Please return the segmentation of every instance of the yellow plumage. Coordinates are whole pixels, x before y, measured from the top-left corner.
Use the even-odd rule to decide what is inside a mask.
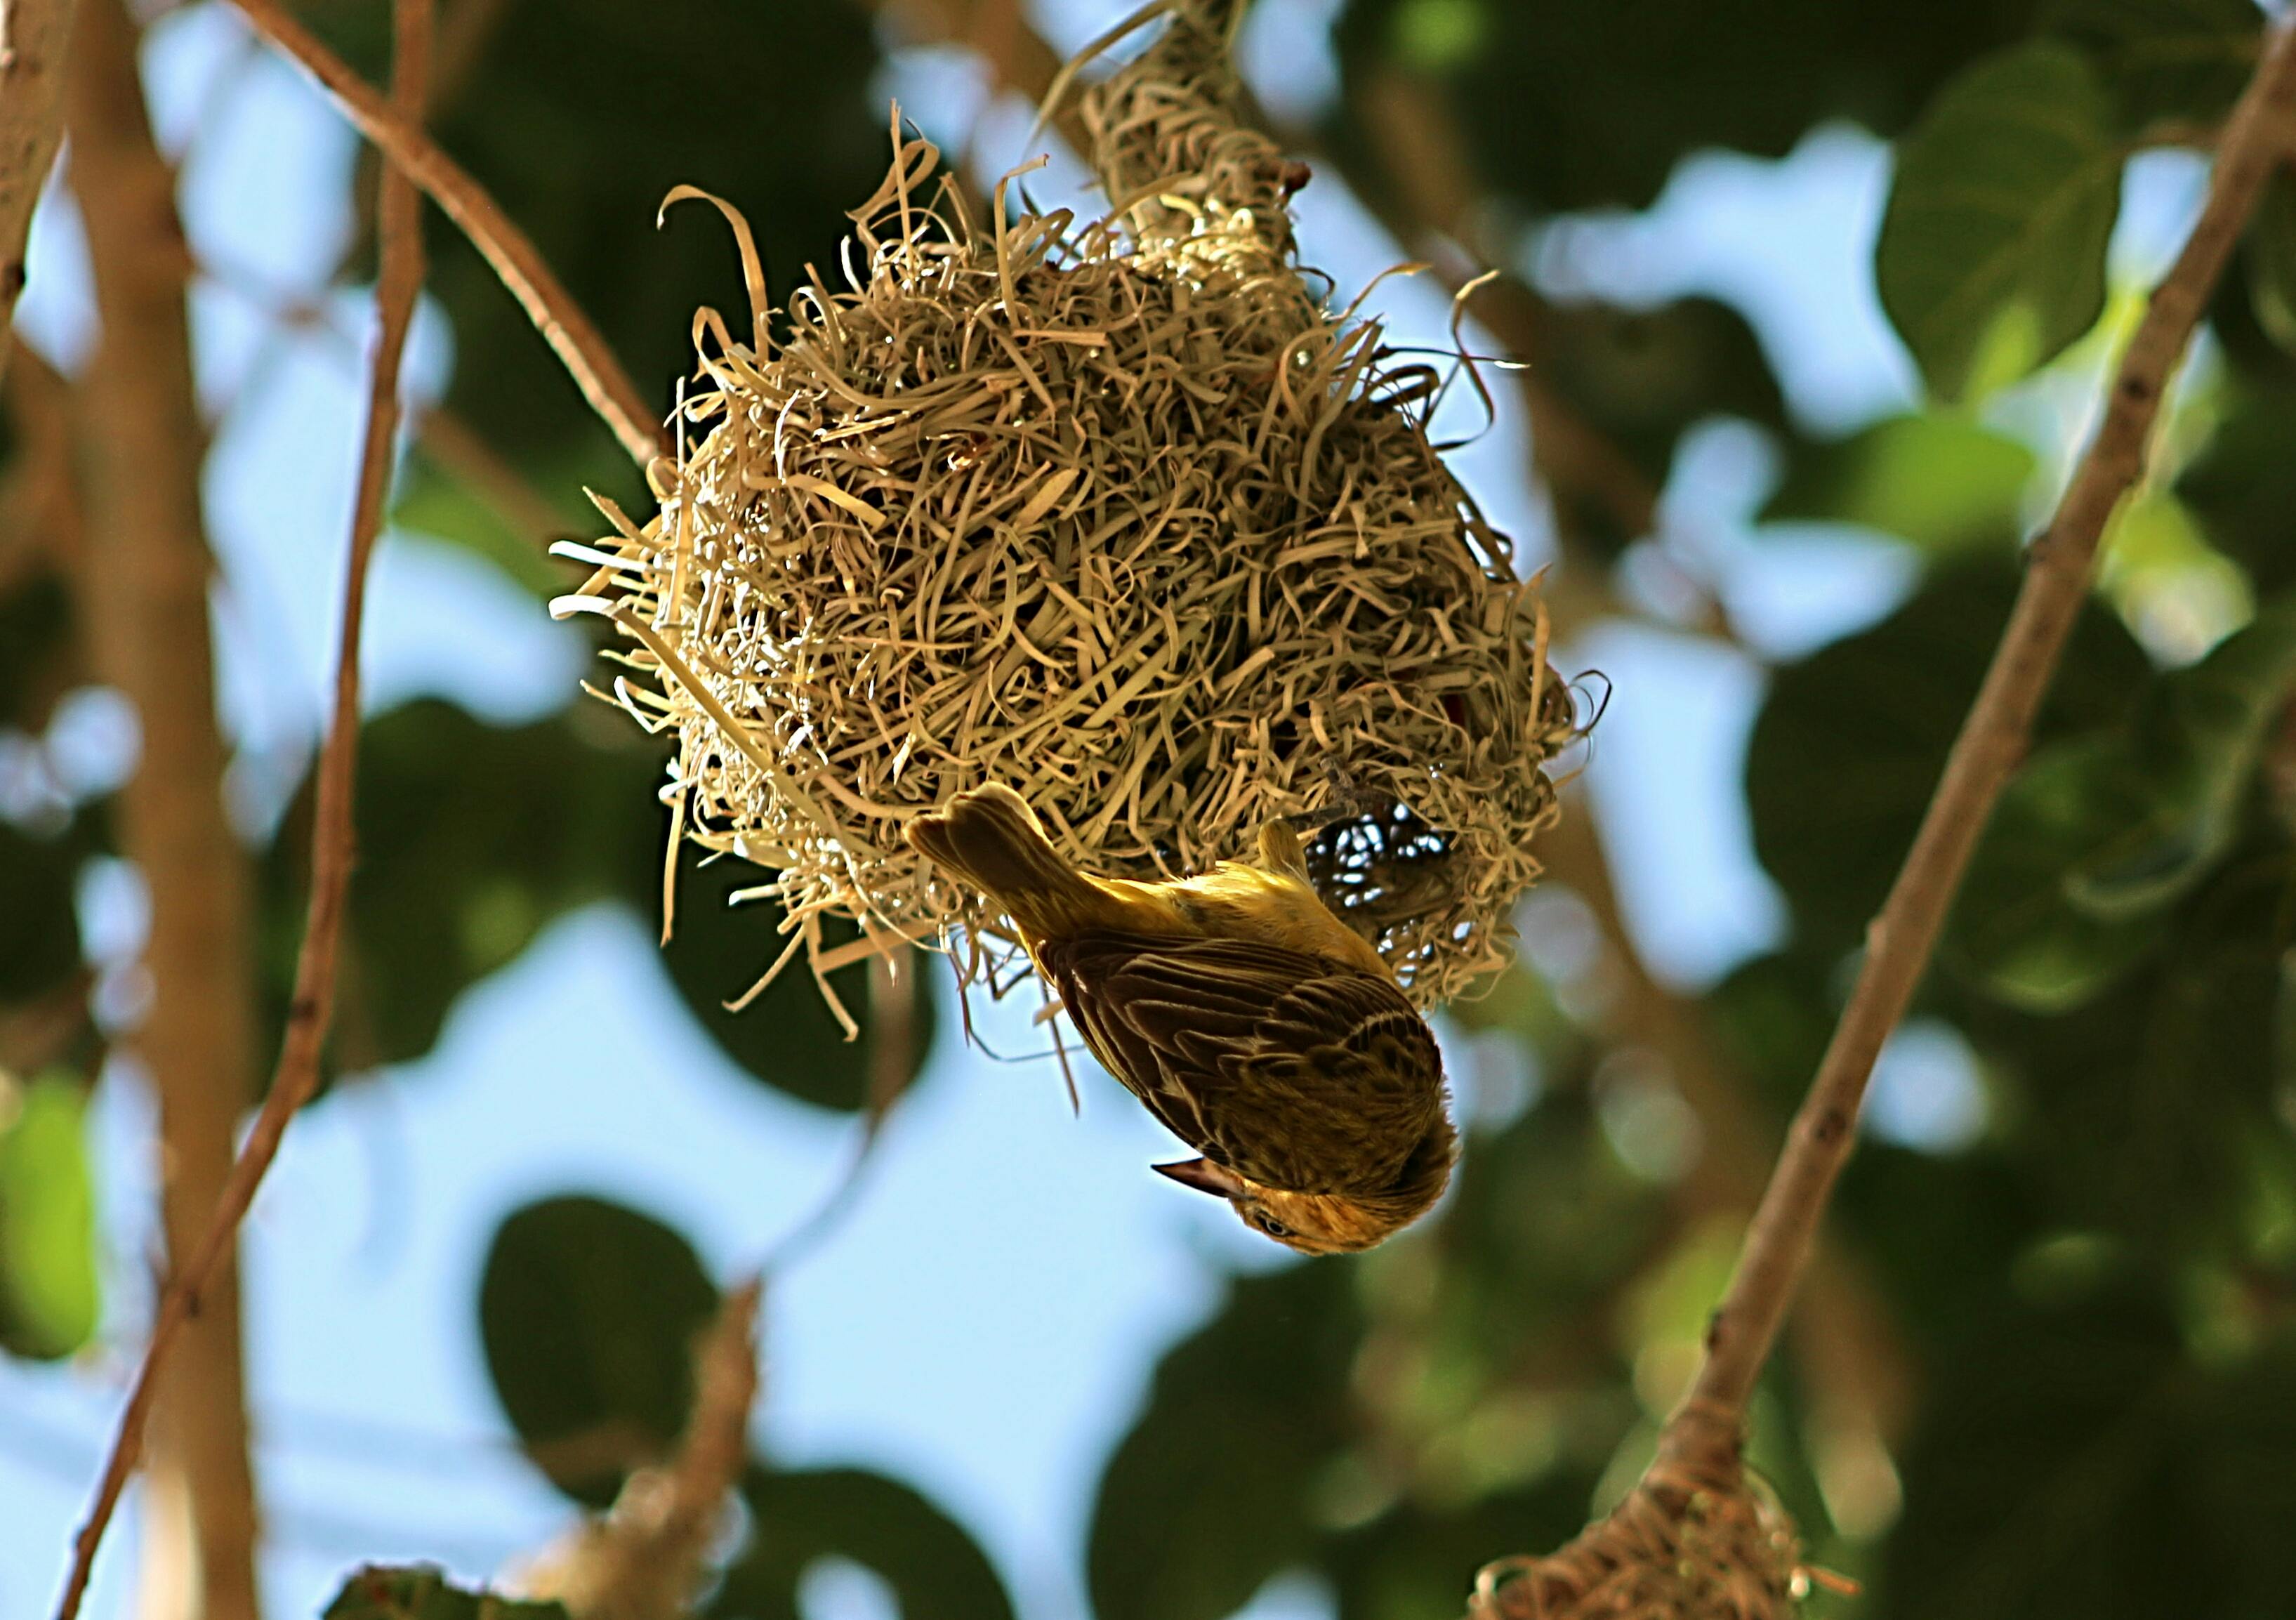
[[[1060,855],[1019,794],[996,784],[958,796],[942,811],[919,818],[906,832],[911,844],[1003,908],[1097,1058],[1202,1158],[1158,1168],[1183,1183],[1226,1196],[1253,1228],[1311,1254],[1367,1247],[1425,1211],[1445,1186],[1456,1149],[1436,1044],[1376,950],[1326,909],[1308,883],[1298,835],[1282,821],[1262,829],[1260,867],[1228,862],[1201,876],[1155,884],[1091,876]]]

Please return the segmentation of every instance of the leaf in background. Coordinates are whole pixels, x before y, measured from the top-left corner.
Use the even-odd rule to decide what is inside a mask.
[[[2259,596],[2296,587],[2296,374],[2283,382],[2239,379],[2229,388],[2226,413],[2208,445],[2177,482],[2177,495],[2200,519],[2210,542],[2246,570]]]
[[[1914,354],[1933,395],[1947,401],[1981,397],[2054,356],[2095,324],[2104,308],[2106,247],[2118,213],[2123,148],[2115,135],[2112,100],[2086,56],[2067,45],[2038,40],[1988,58],[1948,84],[1899,146],[1898,168],[1876,248],[1876,276],[1883,308]]]
[[[1541,377],[1578,405],[1594,425],[1618,443],[1656,483],[1665,481],[1677,442],[1685,429],[1711,415],[1732,415],[1775,428],[1785,423],[1782,395],[1755,332],[1737,310],[1712,298],[1693,296],[1644,310],[1594,302],[1558,305],[1546,317]]]
[[[783,1470],[753,1464],[740,1486],[750,1523],[749,1541],[725,1574],[723,1584],[701,1612],[710,1620],[798,1620],[798,1591],[808,1567],[822,1558],[842,1557],[872,1570],[890,1586],[904,1615],[942,1620],[1012,1620],[1013,1606],[996,1571],[964,1527],[914,1488],[878,1474],[853,1468]]]
[[[535,511],[543,489],[578,489],[579,478],[571,468],[565,478],[540,479],[514,491],[487,489],[465,471],[451,470],[418,441],[408,456],[396,489],[390,523],[394,529],[415,532],[452,544],[484,558],[538,598],[546,599],[578,582],[578,572],[548,555],[550,543],[570,537],[588,539],[599,521],[588,512],[562,511],[555,506]]]
[[[324,1620],[568,1620],[568,1611],[558,1601],[529,1601],[456,1588],[438,1567],[419,1565],[400,1567],[367,1566],[351,1574],[324,1612]]]
[[[1862,0],[1349,0],[1333,31],[1348,99],[1359,105],[1374,94],[1382,73],[1418,78],[1457,116],[1477,179],[1514,207],[1534,212],[1648,205],[1686,156],[1710,146],[1779,157],[1825,119],[1847,116],[1888,136],[1920,110],[1937,86],[1969,60],[2021,37],[2033,9],[2030,0],[1939,0],[1916,6]],[[1354,182],[1394,186],[1398,177],[1378,173],[1379,151],[1359,119],[1334,119],[1326,133]]]
[[[1936,574],[1891,618],[1778,671],[1749,743],[1747,785],[1757,854],[1792,904],[1797,947],[1825,958],[1854,949],[1895,875],[2009,612],[2018,577],[2005,558],[1992,564],[1966,564]],[[2151,667],[2113,614],[2087,604],[2038,720],[2039,743],[2113,722],[2127,714]]]
[[[2132,494],[2113,514],[2103,537],[2098,586],[2139,637],[2167,663],[2189,663],[2250,620],[2254,611],[2254,594],[2244,571],[2210,543],[2195,514],[2170,490],[2154,486]]]
[[[1555,305],[1543,317],[1538,369],[1543,381],[1571,403],[1590,424],[1625,453],[1653,488],[1664,486],[1679,439],[1691,426],[1715,415],[1736,416],[1782,431],[1787,425],[1782,395],[1752,327],[1735,309],[1713,299],[1695,296],[1644,310],[1596,302]],[[1600,502],[1582,502],[1573,516],[1578,530],[1615,547],[1641,537],[1620,533]]]
[[[2120,1234],[2150,1255],[2223,1252],[2241,1246],[2253,1223],[2252,1144],[2262,1136],[2285,1140],[2274,1026],[2288,851],[2276,830],[2259,827],[2187,900],[2150,922],[2158,946],[2142,966],[2079,1009],[2044,1016],[1973,994],[1963,996],[1956,1016],[1991,1077],[2003,1087],[1997,1114],[2023,1180],[2054,1209],[2056,1224]]]
[[[2290,355],[2296,355],[2296,174],[2283,167],[2273,174],[2250,227],[2248,265],[2256,317],[2265,333]]]
[[[692,320],[696,306],[742,307],[740,270],[722,228],[676,217],[657,232],[656,210],[671,186],[688,182],[734,201],[751,221],[774,296],[785,300],[814,262],[832,280],[848,210],[871,195],[891,158],[886,103],[871,88],[882,62],[867,9],[855,4],[631,5],[618,0],[485,6],[456,34],[460,50],[443,61],[431,130],[520,226],[665,416],[676,378],[690,370]],[[461,233],[433,228],[429,288],[452,320],[456,359],[446,401],[457,415],[530,477],[562,478],[636,498],[640,481],[516,304]],[[365,6],[329,5],[314,19],[373,82],[385,76],[388,14]],[[723,77],[732,63],[770,76],[734,90]]]
[[[77,1079],[55,1070],[20,1084],[0,1070],[0,1347],[17,1356],[52,1360],[70,1355],[90,1341],[99,1323],[100,1302],[94,1191],[85,1135],[86,1090]]]
[[[1309,1509],[1312,1483],[1348,1441],[1345,1391],[1359,1325],[1350,1293],[1354,1267],[1328,1260],[1235,1279],[1220,1314],[1164,1355],[1144,1410],[1114,1452],[1102,1477],[1088,1541],[1089,1587],[1097,1620],[1223,1620],[1245,1604],[1267,1580],[1306,1559],[1316,1542]]]
[[[1931,412],[1885,419],[1844,440],[1796,448],[1779,488],[1760,514],[1765,522],[1808,521],[1854,523],[1905,539],[1935,557],[1980,547],[2005,551],[2022,529],[2022,498],[2037,462],[2028,447],[1958,413]]]
[[[1374,1521],[1329,1538],[1318,1560],[1337,1597],[1337,1620],[1456,1620],[1474,1571],[1503,1552],[1544,1550],[1558,1547],[1585,1527],[1594,1478],[1572,1468],[1526,1488],[1495,1493],[1465,1505],[1440,1507],[1406,1501]]]
[[[2144,823],[2149,809],[2143,780],[2132,776],[2118,738],[2084,737],[2058,744],[2030,761],[2006,788],[1965,878],[1949,926],[1946,955],[1955,967],[2000,1000],[2042,1014],[2079,1007],[2103,991],[2155,946],[2159,933],[2144,916],[2101,915],[2070,902],[2068,891],[2081,863],[2099,858],[2123,831]]]
[[[2257,60],[2263,18],[2253,0],[2051,0],[2042,11],[2041,28],[2085,49],[2099,66],[2120,104],[2124,128],[2133,136],[2162,119],[2211,123],[2225,116],[2246,83]]]
[[[610,1505],[627,1472],[660,1457],[682,1432],[693,1398],[693,1342],[718,1309],[718,1295],[689,1243],[671,1228],[634,1210],[592,1196],[562,1196],[524,1205],[505,1219],[492,1239],[480,1290],[479,1318],[489,1378],[525,1451],[558,1489],[595,1509]]]
[[[0,728],[13,728],[36,736],[44,730],[55,703],[78,676],[71,593],[63,577],[51,570],[40,567],[0,591]]]
[[[0,819],[0,1007],[35,1000],[62,987],[83,968],[74,882],[84,853],[82,841],[70,831],[54,837],[37,836]]]
[[[2296,1443],[2296,1359],[2284,1342],[2226,1373],[2194,1365],[2162,1304],[2111,1290],[2068,1308],[2007,1314],[1923,1402],[1923,1421],[1904,1454],[1905,1514],[1890,1541],[1872,1611],[1878,1620],[2119,1620],[2161,1616],[2264,1616],[2284,1607],[2292,1563],[2285,1516],[2296,1504],[2286,1460]]]
[[[1994,995],[2037,1012],[2075,1007],[2101,991],[2160,940],[2154,915],[2191,891],[2231,848],[2265,743],[2296,688],[2296,598],[2283,597],[2196,666],[2156,678],[2128,727],[2062,742],[2039,753],[2013,778],[1972,864],[1948,935],[1952,959]]]
[[[776,931],[783,913],[770,898],[728,906],[729,894],[768,881],[770,874],[733,857],[705,863],[691,843],[681,852],[675,930],[662,957],[681,999],[728,1056],[745,1071],[787,1094],[820,1106],[853,1112],[867,1101],[874,1033],[866,968],[855,963],[831,974],[839,999],[863,1027],[860,1038],[848,1042],[800,952],[767,990],[737,1014],[726,1010],[725,1003],[740,996],[780,956],[789,938]],[[937,1027],[935,985],[940,978],[939,963],[919,952],[909,958],[916,976],[906,1085],[921,1070]],[[857,937],[851,924],[828,923],[824,933],[832,946]],[[649,893],[659,895],[658,877]]]
[[[578,711],[522,727],[495,727],[444,701],[423,698],[366,720],[363,728],[356,815],[358,859],[350,886],[343,999],[333,1049],[340,1066],[355,1069],[414,1059],[431,1048],[450,1009],[465,989],[512,960],[547,923],[573,906],[624,893],[647,860],[660,814],[652,799],[652,759],[597,715]],[[308,781],[264,861],[264,922],[267,999],[274,1020],[284,1018],[308,877]]]

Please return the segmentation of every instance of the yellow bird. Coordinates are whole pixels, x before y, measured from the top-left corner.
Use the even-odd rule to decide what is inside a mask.
[[[1445,1188],[1457,1151],[1437,1043],[1378,953],[1323,904],[1308,884],[1298,834],[1280,820],[1261,830],[1262,866],[1232,862],[1190,879],[1152,884],[1089,876],[1054,849],[1029,806],[1008,786],[991,785],[957,795],[943,810],[921,816],[906,831],[910,845],[1003,908],[1098,1060],[1201,1158],[1154,1167],[1182,1184],[1227,1198],[1246,1224],[1290,1247],[1316,1254],[1368,1248],[1425,1213]]]

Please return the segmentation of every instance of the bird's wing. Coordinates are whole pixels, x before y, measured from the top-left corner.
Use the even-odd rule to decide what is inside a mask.
[[[1260,1184],[1289,1191],[1371,1193],[1386,1187],[1443,1108],[1440,1058],[1429,1028],[1390,980],[1256,942],[1096,935],[1046,945],[1039,956],[1094,1054],[1176,1134],[1213,1160]]]

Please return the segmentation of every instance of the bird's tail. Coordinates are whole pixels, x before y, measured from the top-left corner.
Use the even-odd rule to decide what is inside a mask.
[[[1067,933],[1107,908],[1107,898],[1096,884],[1066,859],[1048,841],[1036,815],[1016,792],[998,783],[957,794],[944,810],[917,817],[906,830],[906,842],[940,867],[978,888],[1005,910],[1030,942]]]

